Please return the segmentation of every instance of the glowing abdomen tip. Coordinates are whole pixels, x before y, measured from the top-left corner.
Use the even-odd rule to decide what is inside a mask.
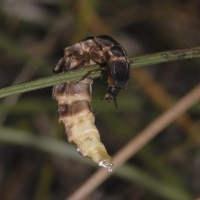
[[[113,169],[114,163],[113,164],[112,160],[108,159],[106,160],[102,160],[104,161],[99,162],[99,166],[101,166],[107,169],[109,171],[107,172],[112,172],[112,167]]]

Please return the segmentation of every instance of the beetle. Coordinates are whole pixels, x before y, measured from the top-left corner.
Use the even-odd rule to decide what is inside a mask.
[[[53,70],[55,73],[68,71],[74,69],[83,68],[81,67],[88,66],[98,64],[102,67],[101,68],[103,79],[107,81],[108,85],[108,89],[106,95],[102,99],[108,100],[104,105],[97,113],[105,107],[113,99],[115,104],[116,110],[118,113],[118,107],[117,103],[116,98],[120,90],[126,88],[130,77],[130,61],[124,48],[116,41],[111,37],[107,35],[99,35],[97,36],[90,36],[85,38],[81,40],[77,43],[64,49],[64,57],[60,59],[57,65]]]

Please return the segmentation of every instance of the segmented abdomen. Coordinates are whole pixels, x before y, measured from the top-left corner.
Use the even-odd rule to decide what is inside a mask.
[[[108,169],[108,171],[112,171],[113,162],[110,156],[108,155],[104,145],[100,141],[100,136],[98,131],[94,123],[95,121],[94,115],[92,111],[91,103],[92,97],[92,91],[91,87],[93,80],[89,78],[87,78],[81,81],[65,83],[56,85],[53,88],[53,97],[57,100],[58,104],[58,108],[57,112],[59,121],[63,122],[69,142],[73,142],[77,145],[77,149],[82,155],[90,158],[96,163]]]

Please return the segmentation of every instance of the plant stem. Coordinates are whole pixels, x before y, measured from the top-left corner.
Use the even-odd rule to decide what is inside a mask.
[[[142,56],[135,57],[130,59],[131,61],[131,66],[132,68],[145,66],[158,64],[173,61],[187,59],[193,58],[200,57],[200,47],[198,46],[196,47],[188,48],[184,49],[172,50],[155,53],[151,54],[147,54]]]
[[[0,98],[19,93],[26,92],[51,86],[61,83],[65,82],[69,82],[74,80],[78,80],[82,78],[83,76],[91,71],[97,70],[98,68],[100,69],[98,65],[93,65],[95,66],[84,67],[81,69],[68,71],[68,72],[58,74],[35,80],[4,88],[0,89]],[[132,58],[130,58],[131,69],[132,68],[133,68],[151,65],[173,61],[186,59],[200,57],[200,47],[193,47],[191,48],[176,50],[165,51],[157,53],[149,54]],[[91,74],[87,77],[95,78],[100,76],[100,70]]]

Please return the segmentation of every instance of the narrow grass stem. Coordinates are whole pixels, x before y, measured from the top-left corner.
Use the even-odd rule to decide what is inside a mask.
[[[100,69],[98,65],[94,65],[94,66],[85,67],[81,69],[76,70],[72,70],[68,72],[58,74],[31,81],[15,85],[0,89],[0,98],[19,93],[21,93],[30,91],[43,88],[52,86],[60,83],[67,82],[75,80],[80,80],[83,76],[91,71],[95,71],[95,73],[91,73],[88,77],[95,78],[100,76],[100,71],[96,70],[99,68]],[[165,51],[157,53],[149,54],[132,58],[130,58],[131,64],[131,68],[133,68],[145,66],[158,64],[177,60],[181,60],[186,59],[200,57],[200,47],[193,47],[191,48],[176,50]]]

